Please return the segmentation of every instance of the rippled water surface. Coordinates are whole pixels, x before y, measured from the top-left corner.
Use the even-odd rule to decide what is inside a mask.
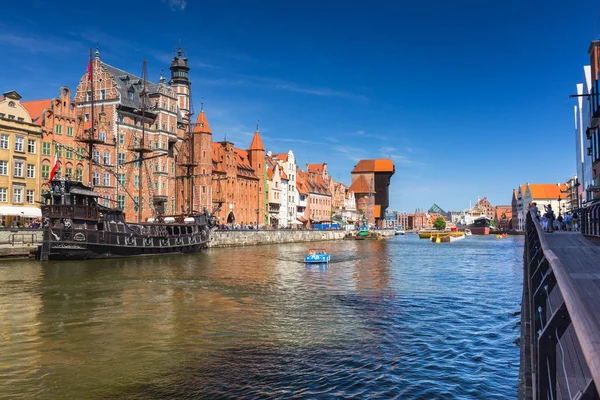
[[[377,241],[341,241],[318,243],[332,254],[332,263],[325,267],[300,262],[313,243],[210,250],[202,254],[137,259],[39,263],[30,261],[0,262],[0,398],[153,398],[290,397],[294,395],[307,398],[352,397],[446,399],[516,399],[519,355],[515,342],[522,285],[522,238],[470,237],[455,243],[437,244],[410,235]]]

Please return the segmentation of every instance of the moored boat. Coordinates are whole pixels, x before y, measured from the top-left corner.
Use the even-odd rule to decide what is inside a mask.
[[[473,235],[488,235],[490,232],[490,223],[491,219],[486,216],[482,216],[473,220],[473,222],[469,227]]]
[[[168,219],[159,216],[154,222],[140,223],[129,223],[125,221],[125,215],[121,209],[103,207],[98,201],[99,195],[80,182],[71,180],[67,178],[53,178],[50,191],[43,195],[44,203],[41,207],[43,224],[43,237],[42,244],[38,249],[38,259],[43,260],[106,258],[196,252],[206,247],[210,238],[210,229],[216,226],[216,218],[206,210],[201,214],[169,217],[172,222],[164,222]]]
[[[459,236],[464,234],[464,232],[454,231],[448,231],[430,230],[426,230],[424,231],[420,231],[418,234],[420,239],[427,239],[437,235],[442,235]]]
[[[456,235],[456,234],[451,235],[445,232],[434,236],[431,236],[430,240],[435,243],[446,243],[453,242],[459,240],[461,240],[465,238],[465,236],[464,232],[457,232],[460,234]],[[451,232],[449,233],[453,233],[455,232]]]

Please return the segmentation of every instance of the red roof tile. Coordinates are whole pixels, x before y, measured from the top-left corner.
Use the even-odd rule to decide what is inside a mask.
[[[288,161],[288,153],[281,153],[279,154],[274,154],[271,156],[277,159],[277,160]]]
[[[566,195],[561,194],[561,190],[564,191],[566,190],[566,185],[562,184],[559,186],[556,184],[529,184],[530,191],[533,199],[558,199],[559,196],[564,197]]]
[[[208,121],[205,114],[203,110],[198,114],[198,115],[193,131],[195,133],[208,133],[212,134]]]
[[[311,173],[322,174],[324,167],[325,163],[321,163],[319,164],[307,164],[307,173]]]
[[[259,131],[257,130],[254,135],[252,141],[248,150],[259,150],[263,151],[265,150]]]
[[[394,166],[393,162],[389,159],[376,159],[372,160],[360,160],[358,164],[354,168],[351,173],[376,172],[394,172]]]
[[[45,99],[43,100],[38,100],[22,102],[20,104],[24,106],[27,111],[34,120],[42,115],[43,111],[51,108],[51,99]],[[38,125],[41,125],[42,120],[40,117],[35,123]]]

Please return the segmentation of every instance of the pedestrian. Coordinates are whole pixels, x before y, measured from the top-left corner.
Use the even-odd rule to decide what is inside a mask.
[[[571,219],[572,221],[572,223],[573,231],[579,231],[579,225],[578,212],[576,211],[574,211]]]
[[[569,211],[565,216],[564,223],[565,221],[565,230],[567,231],[571,231],[571,214]]]
[[[539,222],[540,219],[539,212],[538,206],[537,208],[537,204],[538,203],[534,202],[531,204],[533,205],[532,209],[534,210],[534,214],[535,214]]]
[[[546,232],[548,228],[547,229],[548,225],[547,226],[548,221],[545,214],[541,217],[541,223],[544,231]]]
[[[561,213],[559,213],[559,215],[556,220],[557,220],[557,229],[560,231],[564,230],[563,229],[563,217]]]
[[[545,208],[545,216],[547,220],[547,230],[548,234],[553,232],[554,214],[554,213],[550,204],[546,205],[548,206],[544,206]]]

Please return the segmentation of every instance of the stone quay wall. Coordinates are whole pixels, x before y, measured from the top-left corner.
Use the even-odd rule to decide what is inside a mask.
[[[226,247],[286,243],[305,242],[335,240],[343,239],[347,232],[340,230],[330,231],[304,230],[218,230],[212,232],[209,247]]]
[[[15,244],[19,243],[41,243],[43,236],[42,229],[35,230],[17,229],[13,230],[7,229],[5,230],[0,230],[0,244],[9,244],[13,242],[13,239]]]

